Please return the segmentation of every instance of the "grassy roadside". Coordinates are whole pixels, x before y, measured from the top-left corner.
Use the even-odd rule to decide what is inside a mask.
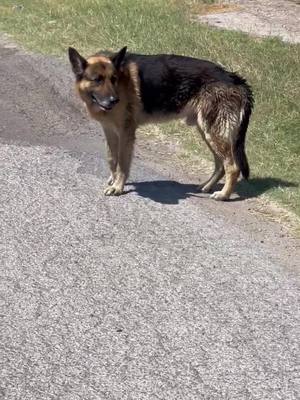
[[[247,148],[253,177],[249,182],[240,184],[239,191],[251,196],[266,194],[300,215],[300,162],[300,114],[299,110],[300,98],[300,46],[284,44],[274,39],[254,39],[239,33],[212,29],[190,21],[180,2],[173,0],[149,0],[142,2],[131,0],[21,0],[17,2],[9,0],[1,0],[0,9],[0,30],[12,34],[16,40],[25,44],[28,48],[50,54],[63,55],[69,45],[73,45],[85,54],[92,53],[99,49],[108,48],[116,49],[126,44],[131,51],[147,53],[171,52],[205,58],[218,62],[246,76],[253,87],[256,101],[255,111],[249,131]],[[199,144],[195,134],[178,122],[159,126],[159,132],[179,138],[183,135],[189,139],[185,143],[192,152],[206,157],[210,157],[207,151]]]

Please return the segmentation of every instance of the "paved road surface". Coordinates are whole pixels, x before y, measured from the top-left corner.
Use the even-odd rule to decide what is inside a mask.
[[[218,205],[204,196],[196,197],[194,186],[169,180],[166,174],[141,159],[135,159],[128,195],[115,198],[104,197],[102,191],[108,172],[103,156],[103,144],[98,126],[86,120],[73,97],[69,84],[72,78],[69,69],[57,61],[27,54],[3,44],[0,48],[0,142],[1,270],[0,291],[1,297],[0,398],[7,400],[151,400],[236,400],[296,400],[299,396],[299,297],[296,273],[296,248],[283,256],[278,249],[284,237],[277,236],[275,224],[265,232],[265,240],[259,240],[250,228],[255,217],[227,219],[225,211],[244,207],[238,202]]]

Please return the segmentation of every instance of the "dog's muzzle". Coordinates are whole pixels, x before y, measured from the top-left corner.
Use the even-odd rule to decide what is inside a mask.
[[[99,99],[99,97],[94,93],[91,94],[92,102],[96,104],[102,109],[105,111],[109,111],[110,110],[119,102],[119,98],[112,96],[105,98]]]

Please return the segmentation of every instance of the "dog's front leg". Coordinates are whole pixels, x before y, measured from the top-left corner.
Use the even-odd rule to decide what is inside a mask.
[[[129,175],[130,167],[133,153],[135,137],[135,128],[131,127],[124,130],[119,133],[118,142],[118,162],[115,177],[113,184],[105,189],[105,195],[119,195],[123,193],[125,183]]]
[[[113,185],[116,179],[117,166],[118,162],[119,140],[119,138],[117,134],[114,130],[105,128],[105,132],[107,151],[107,159],[111,173],[111,174],[107,182],[109,186],[110,185]]]

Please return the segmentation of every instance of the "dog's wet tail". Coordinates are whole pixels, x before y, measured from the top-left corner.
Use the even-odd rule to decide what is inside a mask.
[[[242,175],[245,179],[249,179],[250,171],[249,165],[245,151],[245,142],[247,129],[249,124],[250,116],[251,116],[253,103],[251,90],[249,92],[249,96],[246,103],[238,134],[238,135],[233,147],[233,153],[235,161],[240,169]]]

